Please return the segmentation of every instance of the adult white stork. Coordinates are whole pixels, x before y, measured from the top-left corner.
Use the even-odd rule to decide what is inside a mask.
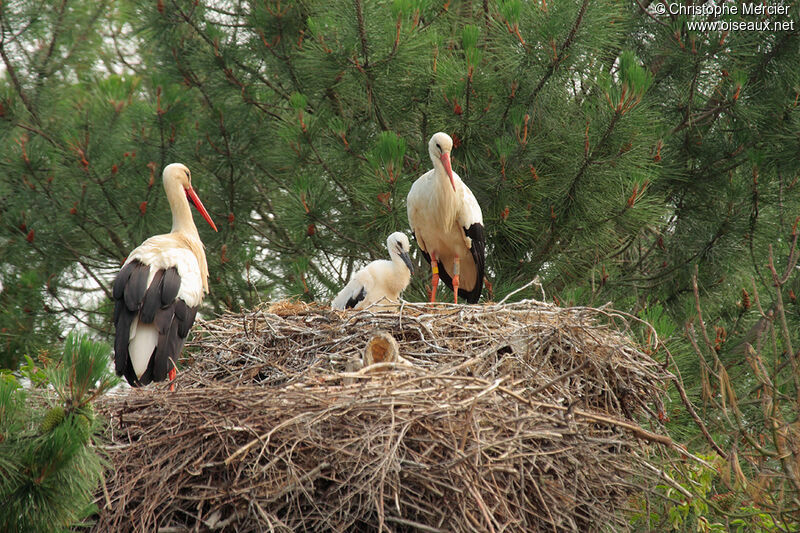
[[[177,372],[175,366],[202,299],[208,291],[208,271],[204,248],[193,220],[189,204],[189,199],[216,232],[216,227],[191,185],[191,173],[184,164],[174,163],[164,168],[163,183],[172,214],[172,229],[170,233],[150,237],[130,253],[113,284],[115,336],[115,367],[118,375],[124,375],[131,386],[139,386],[168,378],[173,381]]]
[[[454,302],[458,302],[459,294],[470,303],[478,303],[483,284],[485,257],[485,234],[480,207],[471,191],[451,168],[450,155],[453,145],[451,137],[445,133],[439,132],[432,136],[429,143],[429,152],[434,168],[417,179],[412,186],[407,197],[407,208],[409,223],[424,257],[431,264],[432,276],[431,302],[435,301],[439,276],[454,293]]]
[[[386,243],[392,260],[375,260],[354,274],[350,281],[340,292],[331,304],[333,309],[343,309],[350,308],[361,309],[384,298],[394,301],[398,300],[400,293],[408,286],[413,268],[408,254],[410,247],[408,238],[403,232],[395,232],[388,236]]]

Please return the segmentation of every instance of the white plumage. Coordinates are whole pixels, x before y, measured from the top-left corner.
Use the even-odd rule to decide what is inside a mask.
[[[410,190],[407,199],[407,207],[409,223],[422,252],[427,261],[431,263],[433,277],[431,295],[431,301],[435,301],[436,286],[440,275],[447,286],[454,290],[456,303],[459,295],[466,298],[469,303],[476,303],[479,299],[483,284],[485,253],[485,234],[480,206],[471,191],[451,168],[450,155],[453,145],[452,139],[445,133],[440,132],[433,135],[429,143],[429,154],[434,167],[415,181]]]
[[[392,260],[375,260],[354,274],[351,280],[340,292],[331,304],[334,309],[343,309],[350,308],[361,309],[384,298],[393,301],[397,301],[401,292],[408,286],[413,268],[408,254],[410,246],[407,236],[400,232],[394,232],[387,239],[387,247]]]
[[[201,304],[205,293],[204,282],[201,272],[200,261],[205,261],[205,254],[200,258],[187,248],[182,248],[170,234],[152,236],[129,254],[125,264],[137,260],[151,267],[146,285],[150,286],[155,275],[158,270],[175,267],[181,280],[180,287],[176,298],[182,298],[189,307],[196,307]],[[198,236],[197,242],[202,246]]]

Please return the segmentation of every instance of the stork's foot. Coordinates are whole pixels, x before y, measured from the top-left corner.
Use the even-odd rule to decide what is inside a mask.
[[[429,293],[429,301],[433,304],[436,300],[436,293],[439,280],[439,276],[438,263],[434,256],[431,257],[432,279],[432,285],[431,289]]]
[[[175,367],[174,366],[169,370],[168,377],[170,381],[170,390],[171,392],[175,390],[175,385],[174,381],[176,378],[177,372]]]
[[[494,296],[492,283],[487,279],[485,277],[484,282],[485,286],[488,292],[488,294],[489,300],[493,300]]]
[[[460,283],[460,259],[457,255],[454,259],[454,264],[452,280],[452,284],[454,295],[454,303],[458,304],[458,291]]]

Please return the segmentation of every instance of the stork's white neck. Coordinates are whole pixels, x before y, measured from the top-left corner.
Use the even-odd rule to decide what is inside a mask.
[[[391,262],[391,270],[392,274],[383,281],[387,288],[392,292],[398,294],[403,291],[410,281],[411,272],[409,268],[400,256],[396,249],[398,244],[388,245]]]
[[[405,263],[397,252],[394,245],[389,247],[390,258],[393,264],[397,268],[408,269]]]
[[[176,181],[170,180],[165,180],[164,183],[165,192],[172,212],[172,232],[182,232],[190,234],[199,238],[198,232],[192,216],[190,205],[185,192],[181,184]]]
[[[453,187],[441,161],[432,155],[432,160],[434,168],[434,202],[436,205],[436,215],[443,227],[450,228],[455,222],[458,208],[457,195]],[[454,177],[454,183],[458,188],[458,181]]]

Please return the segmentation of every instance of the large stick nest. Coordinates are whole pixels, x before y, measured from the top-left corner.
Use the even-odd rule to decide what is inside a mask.
[[[531,300],[514,304],[475,306],[405,304],[399,311],[340,312],[286,301],[249,312],[197,323],[189,367],[179,374],[175,393],[162,387],[127,391],[109,398],[102,407],[110,422],[108,452],[115,471],[98,501],[102,509],[97,530],[199,530],[272,531],[319,530],[520,531],[591,530],[620,523],[619,509],[654,469],[646,463],[649,443],[669,444],[669,439],[641,427],[642,421],[655,423],[668,373],[625,336],[626,323],[620,315],[599,309],[557,307]],[[389,331],[399,343],[400,353],[413,366],[389,365],[359,369],[364,347],[377,330]]]

